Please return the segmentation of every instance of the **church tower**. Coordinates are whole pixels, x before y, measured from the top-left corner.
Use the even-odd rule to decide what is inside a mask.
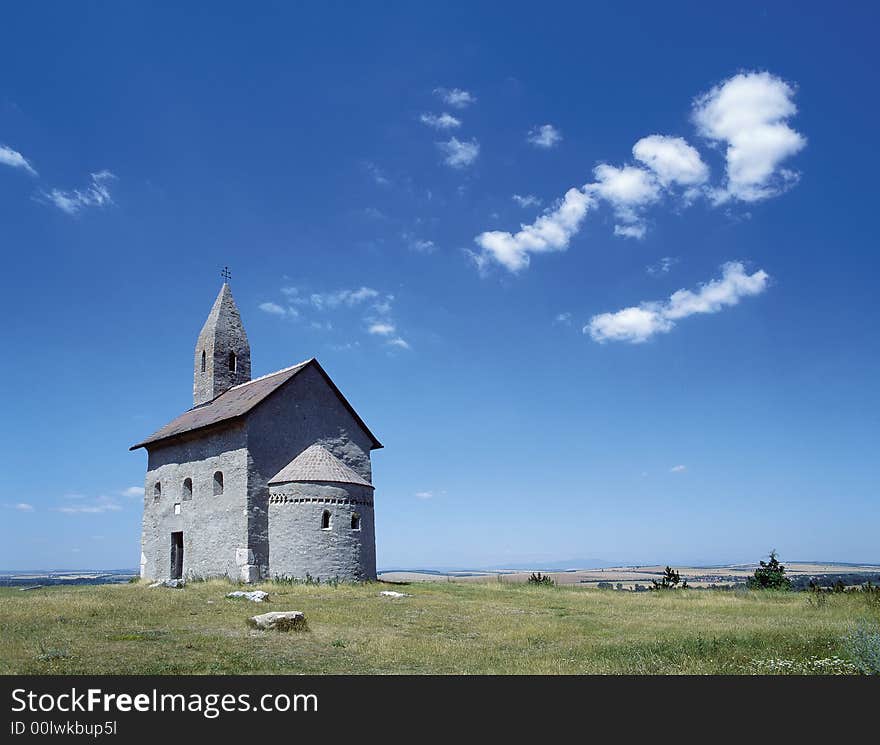
[[[194,407],[209,402],[232,387],[251,380],[250,347],[239,312],[232,295],[228,282],[224,282],[198,338],[195,349],[193,399]]]

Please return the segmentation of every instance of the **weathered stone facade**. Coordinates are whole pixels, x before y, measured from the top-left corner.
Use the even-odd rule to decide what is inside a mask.
[[[247,581],[276,576],[364,579],[376,577],[374,518],[370,452],[381,446],[315,359],[250,382],[250,348],[229,288],[225,283],[199,336],[195,354],[194,407],[133,448],[146,447],[148,456],[143,515],[141,577],[152,579],[221,576]],[[337,463],[328,480],[269,482],[280,473],[299,477],[289,469],[310,448],[330,464]],[[230,352],[235,355],[237,369],[228,363]],[[329,511],[329,526],[323,511]]]

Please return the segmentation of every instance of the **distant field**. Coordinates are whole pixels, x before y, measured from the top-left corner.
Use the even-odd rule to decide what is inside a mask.
[[[568,585],[575,584],[594,587],[600,582],[621,583],[624,589],[631,590],[637,585],[650,586],[652,579],[662,578],[665,567],[660,565],[647,566],[632,566],[547,572],[558,584]],[[465,582],[526,582],[532,570],[497,570],[499,571],[435,573],[398,571],[383,573],[380,577],[383,581],[428,582],[458,581]],[[758,565],[732,565],[713,567],[674,567],[692,587],[708,587],[720,585],[734,585],[744,583],[754,572]],[[880,565],[803,563],[785,563],[787,573],[790,577],[847,574],[860,575],[873,580],[875,584],[880,583]]]
[[[380,596],[384,584],[312,586],[264,583],[272,602],[262,605],[223,597],[234,585],[217,580],[190,584],[184,589],[148,588],[146,584],[47,587],[27,591],[0,587],[0,674],[97,673],[145,674],[306,673],[572,674],[576,673],[697,674],[768,672],[837,672],[849,670],[846,661],[815,662],[847,654],[841,639],[857,622],[880,623],[880,609],[854,594],[829,595],[822,605],[811,603],[807,593],[758,593],[746,591],[683,591],[656,593],[602,591],[581,586],[537,587],[517,583],[427,582],[391,588],[412,594],[395,600]],[[245,618],[269,610],[302,610],[306,615],[311,631],[287,634],[249,630]]]

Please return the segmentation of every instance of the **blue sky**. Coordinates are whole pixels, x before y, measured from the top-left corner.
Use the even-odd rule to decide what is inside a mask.
[[[0,229],[5,397],[0,460],[0,567],[136,567],[145,455],[126,448],[191,405],[192,348],[227,266],[251,342],[255,377],[316,355],[387,448],[373,454],[379,566],[465,566],[590,559],[632,563],[754,561],[775,546],[784,558],[880,562],[878,466],[876,179],[876,9],[788,3],[607,7],[495,4],[212,4],[210,10],[155,4],[65,4],[4,10],[5,40],[0,52]]]

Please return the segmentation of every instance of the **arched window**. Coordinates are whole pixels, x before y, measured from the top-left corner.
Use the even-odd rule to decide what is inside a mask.
[[[351,530],[360,530],[361,525],[360,524],[360,517],[358,513],[353,513],[351,516]]]
[[[156,501],[160,499],[161,495],[161,484],[158,480],[154,485],[153,490],[153,496]]]
[[[236,356],[234,352],[230,352],[228,360],[229,370],[233,372],[237,371],[237,360]]]
[[[213,493],[215,496],[223,494],[224,488],[224,481],[223,474],[220,470],[214,473],[213,480]]]
[[[206,351],[202,349],[201,360],[201,372],[205,372],[206,370]]]
[[[330,524],[331,516],[329,510],[324,510],[322,514],[321,525],[321,530],[330,530]]]
[[[193,493],[193,484],[191,478],[187,478],[183,480],[182,491],[182,501],[187,501],[192,499]]]

